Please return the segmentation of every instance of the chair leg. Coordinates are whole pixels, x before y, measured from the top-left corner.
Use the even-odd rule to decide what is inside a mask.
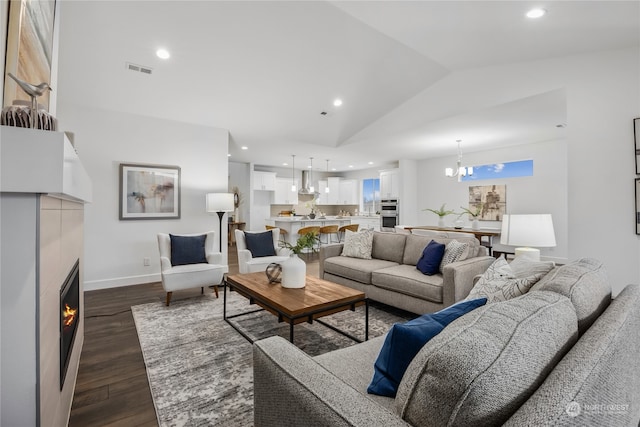
[[[204,287],[201,287],[201,295],[205,294],[204,293]]]
[[[218,285],[214,285],[213,288],[217,299],[218,297],[219,299],[219,292]]]
[[[166,306],[169,306],[170,304],[172,293],[173,292],[167,292],[166,297]]]

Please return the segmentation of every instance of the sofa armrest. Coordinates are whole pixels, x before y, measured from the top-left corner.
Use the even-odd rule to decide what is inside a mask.
[[[483,256],[481,257],[475,257],[465,260],[452,263],[445,266],[443,270],[443,303],[445,307],[453,304],[467,297],[472,288],[474,283],[473,279],[477,275],[483,274],[496,259],[490,256]]]
[[[340,256],[342,252],[344,244],[340,243],[338,244],[333,244],[322,246],[320,247],[319,258],[319,278],[323,280],[324,270],[324,261],[328,258],[338,256]]]
[[[218,252],[212,252],[207,255],[207,262],[210,264],[215,264],[222,265],[223,263],[223,258],[222,253]]]
[[[167,257],[162,256],[160,257],[161,265],[161,270],[162,272],[171,268],[172,267],[170,259]]]
[[[275,336],[254,343],[253,350],[254,390],[254,423],[255,427],[286,426],[355,426],[370,427],[376,425],[388,427],[409,425],[397,415],[361,394],[324,368],[302,351],[281,337]]]

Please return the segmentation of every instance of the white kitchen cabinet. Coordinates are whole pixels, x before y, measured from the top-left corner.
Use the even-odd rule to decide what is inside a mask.
[[[327,196],[327,204],[333,205],[342,204],[340,200],[340,186],[341,178],[337,177],[329,177],[327,181],[330,191]]]
[[[359,204],[358,195],[358,181],[353,179],[342,179],[339,186],[340,190],[339,199],[339,204],[350,205],[354,205]]]
[[[399,195],[399,173],[398,169],[392,169],[394,170],[380,171],[380,195],[381,199],[397,199]]]
[[[326,205],[329,204],[329,193],[325,192],[328,187],[328,181],[319,180],[318,183],[318,190],[320,194],[317,200],[316,204],[322,205]]]
[[[276,187],[276,172],[270,172],[254,171],[253,176],[253,189],[256,190],[271,191],[275,191]]]
[[[291,191],[292,182],[292,178],[276,178],[276,187],[275,191],[274,204],[296,205],[298,202],[298,191]],[[297,181],[296,183],[296,190],[297,188]]]

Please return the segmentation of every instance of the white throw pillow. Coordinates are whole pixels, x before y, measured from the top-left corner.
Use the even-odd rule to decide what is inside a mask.
[[[546,274],[546,272],[541,272],[525,277],[517,278],[510,266],[505,259],[501,257],[496,260],[479,279],[471,291],[466,299],[474,299],[483,297],[487,297],[487,304],[494,302],[503,301],[523,295],[528,292],[530,288]]]
[[[371,259],[372,246],[373,240],[373,230],[363,230],[356,232],[350,230],[346,230],[343,249],[341,256],[366,259]]]
[[[469,252],[469,243],[462,243],[455,240],[451,240],[446,246],[444,255],[440,265],[440,272],[442,272],[444,267],[448,264],[458,261],[461,261],[467,259]]]

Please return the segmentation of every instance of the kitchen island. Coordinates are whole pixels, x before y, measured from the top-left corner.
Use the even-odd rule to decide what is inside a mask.
[[[291,217],[272,217],[267,220],[267,224],[283,229],[287,231],[286,241],[294,246],[299,236],[298,231],[300,228],[312,226],[316,226],[320,227],[332,225],[338,225],[338,227],[351,224],[354,217],[340,217],[328,216],[324,218],[302,219],[306,217],[298,216]]]

